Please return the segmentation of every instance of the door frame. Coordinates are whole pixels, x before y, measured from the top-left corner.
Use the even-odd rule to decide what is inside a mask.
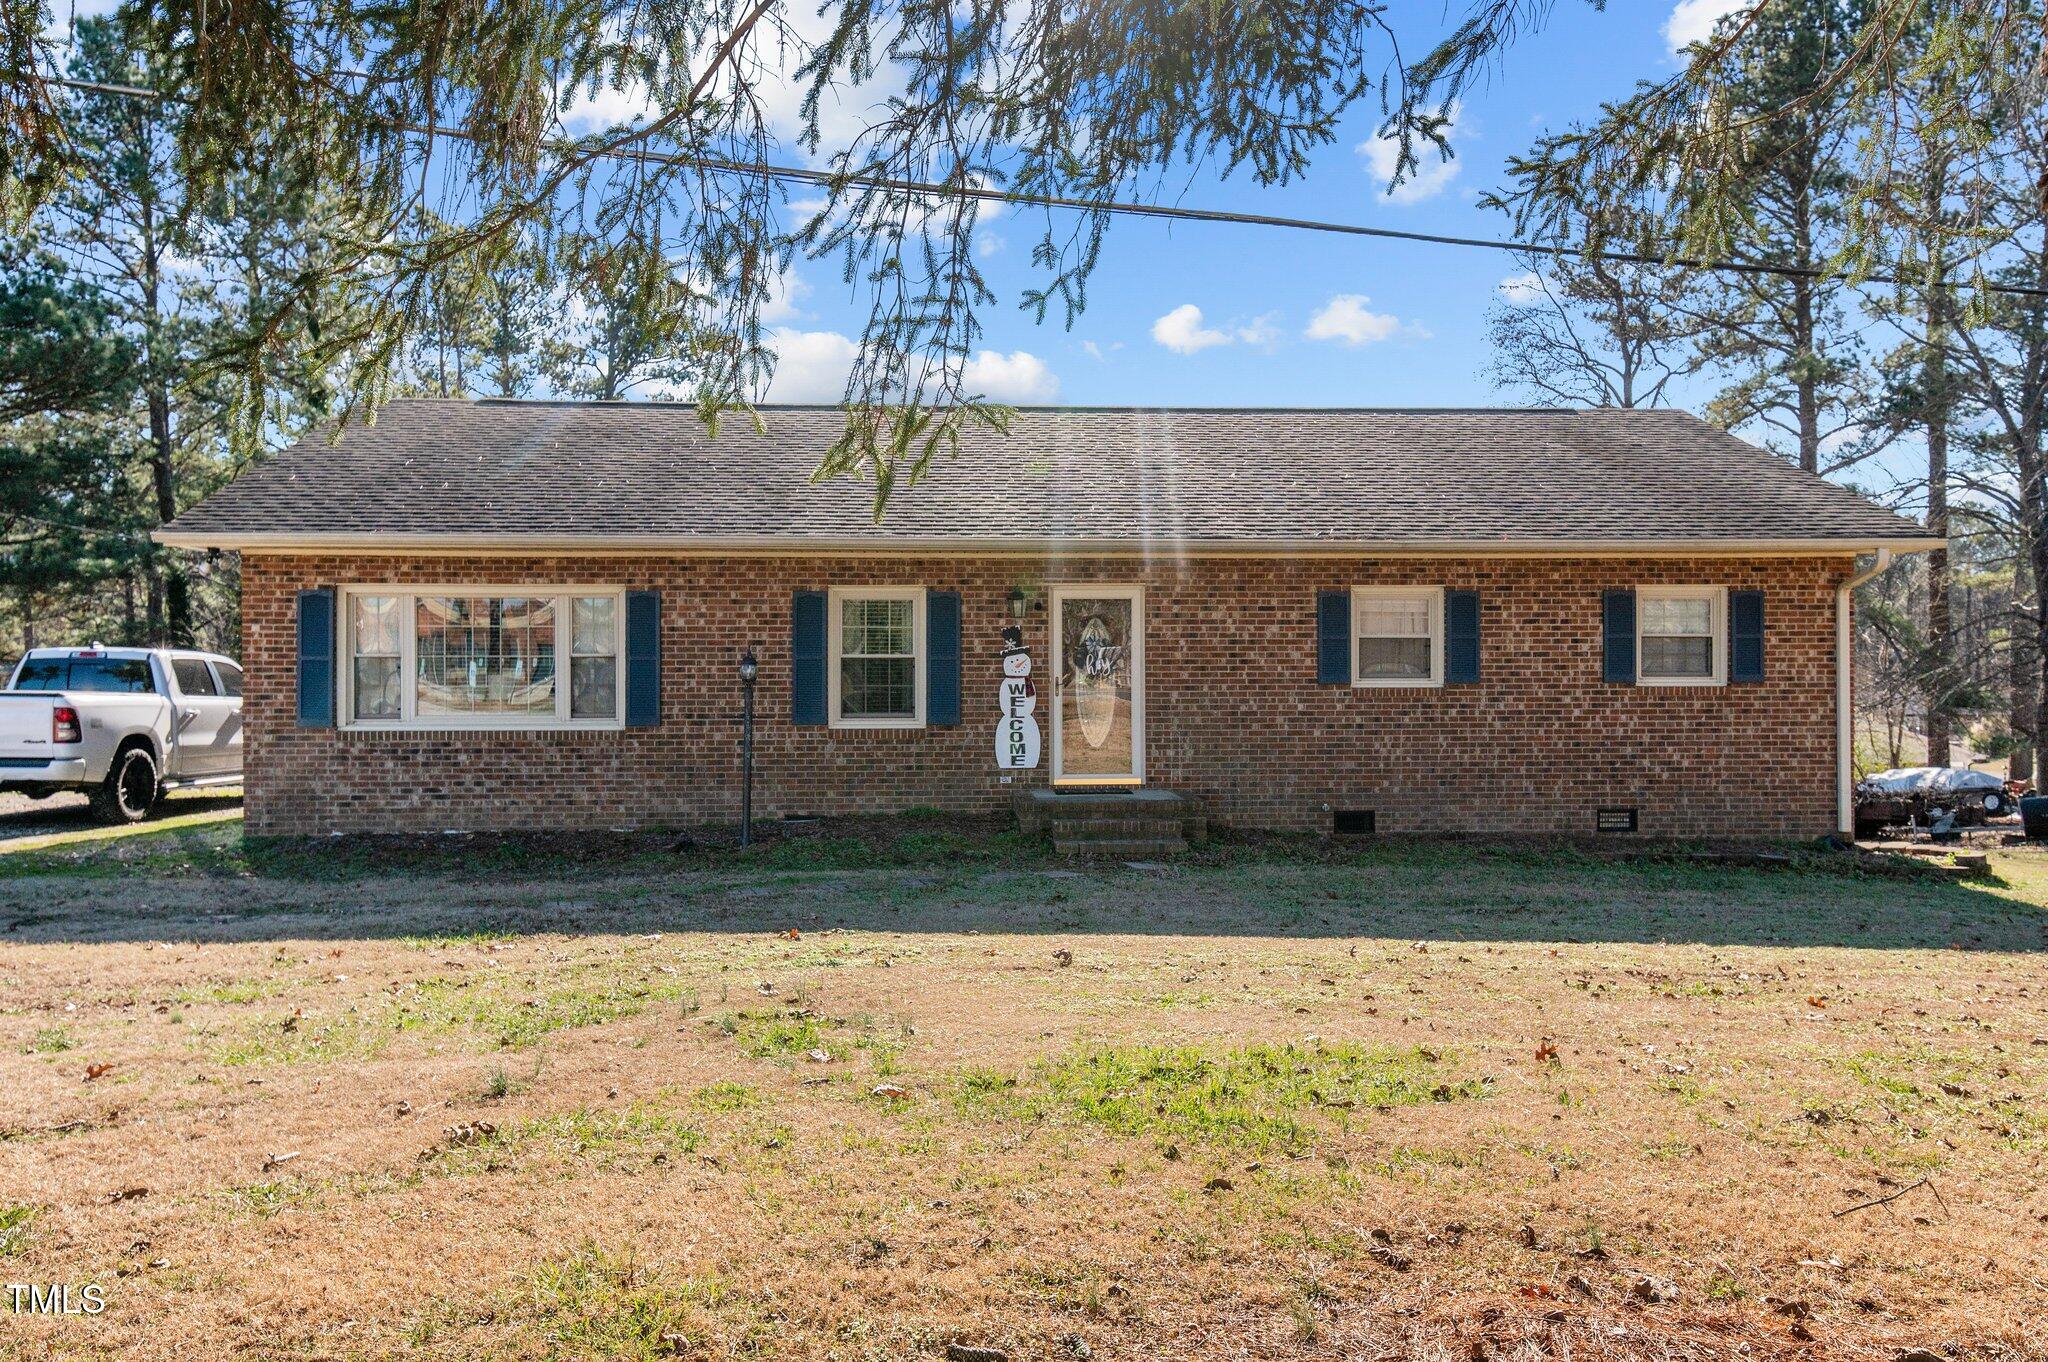
[[[1052,686],[1049,713],[1051,732],[1051,783],[1058,787],[1142,786],[1145,778],[1145,601],[1142,583],[1065,582],[1047,584],[1049,653]],[[1132,771],[1125,775],[1067,775],[1062,772],[1062,721],[1064,676],[1062,607],[1067,598],[1120,598],[1132,601],[1131,671],[1132,683]]]

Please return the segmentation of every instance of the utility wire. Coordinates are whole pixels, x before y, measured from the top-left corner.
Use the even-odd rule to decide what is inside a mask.
[[[633,148],[611,148],[594,152],[597,158],[755,176],[830,189],[848,187],[973,199],[1003,204],[1142,218],[1276,228],[1533,255],[1731,273],[1820,280],[1844,276],[1819,268],[1771,263],[1681,256],[1401,230],[1337,221],[1110,200],[1101,201],[1023,193],[976,185],[951,185],[859,173],[840,174],[828,171]],[[82,92],[167,102],[189,102],[147,88],[50,77],[49,84]],[[1997,294],[2048,300],[2048,287],[1963,280],[1946,285],[1953,289],[1976,289]],[[474,135],[463,129],[378,118],[385,127],[407,134],[472,141]],[[1857,277],[1858,284],[1896,286],[1901,280],[1887,273]],[[551,150],[592,154],[590,148],[559,140],[547,143]]]

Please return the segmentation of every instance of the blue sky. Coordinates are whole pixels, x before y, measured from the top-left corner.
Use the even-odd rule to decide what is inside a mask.
[[[1015,305],[1033,275],[1028,259],[1041,213],[1009,209],[981,230],[985,270],[1002,303],[984,313],[987,327],[976,372],[992,397],[1087,404],[1466,405],[1516,402],[1486,379],[1485,315],[1503,281],[1522,271],[1503,253],[1238,226],[1118,220],[1112,228],[1084,313],[1067,332],[1054,313],[1040,326]],[[1677,69],[1672,39],[1702,32],[1728,5],[1709,0],[1613,5],[1605,14],[1566,0],[1542,33],[1522,39],[1496,73],[1463,102],[1453,140],[1458,156],[1391,197],[1386,193],[1385,152],[1374,153],[1375,105],[1361,108],[1303,181],[1273,189],[1205,174],[1189,179],[1177,201],[1187,206],[1331,219],[1472,236],[1507,235],[1505,216],[1478,208],[1478,194],[1501,183],[1503,162],[1544,130],[1596,114],[1600,103]],[[774,319],[783,361],[773,397],[830,400],[863,317],[859,301],[840,284],[836,261],[802,262],[789,302]]]

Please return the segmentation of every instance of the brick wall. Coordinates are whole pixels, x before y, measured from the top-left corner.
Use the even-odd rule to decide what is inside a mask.
[[[1669,560],[1305,560],[1085,561],[596,557],[361,557],[249,555],[243,566],[248,825],[257,834],[709,824],[736,821],[739,795],[737,652],[757,644],[756,814],[890,812],[915,805],[982,811],[1008,805],[992,757],[1000,641],[1009,590],[1023,584],[1037,600],[1024,628],[1048,695],[1046,581],[1144,584],[1147,782],[1204,796],[1222,824],[1325,830],[1331,809],[1374,809],[1380,831],[1588,833],[1596,805],[1638,805],[1644,835],[1816,835],[1834,828],[1834,592],[1849,559]],[[295,727],[295,593],[304,586],[366,584],[616,585],[662,592],[662,725],[646,730],[562,733],[356,733]],[[848,731],[789,724],[791,591],[837,585],[915,585],[963,592],[963,721],[959,728]],[[1316,684],[1315,591],[1357,584],[1429,584],[1482,591],[1483,683],[1432,690],[1360,690]],[[1616,687],[1601,682],[1601,589],[1658,583],[1758,588],[1766,592],[1766,683],[1723,687]],[[1047,780],[1047,758],[1017,783]]]

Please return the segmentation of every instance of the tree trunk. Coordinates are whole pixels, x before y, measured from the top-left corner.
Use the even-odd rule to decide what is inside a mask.
[[[162,244],[155,236],[153,208],[146,195],[141,203],[143,304],[145,315],[145,345],[144,362],[154,504],[157,525],[168,523],[177,512],[175,454],[167,367],[161,351],[160,263]],[[181,564],[161,549],[151,546],[151,627],[157,641],[176,646],[188,646],[192,635],[189,589]]]
[[[1948,766],[1951,758],[1949,705],[1952,699],[1953,637],[1951,622],[1951,573],[1947,548],[1938,548],[1928,554],[1928,647],[1931,663],[1924,699],[1927,765]],[[1948,474],[1948,434],[1945,411],[1931,412],[1927,424],[1928,464],[1928,528],[1931,535],[1946,537],[1949,523],[1946,482]]]
[[[1926,347],[1921,376],[1928,463],[1928,527],[1930,534],[1945,538],[1949,531],[1948,497],[1950,404],[1946,366],[1947,324],[1945,257],[1940,237],[1946,194],[1946,165],[1937,164],[1929,175],[1924,206],[1930,222],[1926,269]],[[1928,621],[1929,679],[1925,689],[1927,765],[1950,765],[1950,707],[1953,702],[1954,657],[1950,607],[1951,573],[1947,549],[1932,550],[1928,558]]]
[[[1816,335],[1816,299],[1812,281],[1802,276],[1792,280],[1795,358],[1793,369],[1796,396],[1800,468],[1809,473],[1818,473],[1820,448],[1819,391],[1818,365],[1811,363]],[[1811,178],[1805,177],[1794,205],[1795,229],[1800,265],[1810,264],[1813,250],[1810,210]],[[1801,145],[1811,148],[1810,139]]]

